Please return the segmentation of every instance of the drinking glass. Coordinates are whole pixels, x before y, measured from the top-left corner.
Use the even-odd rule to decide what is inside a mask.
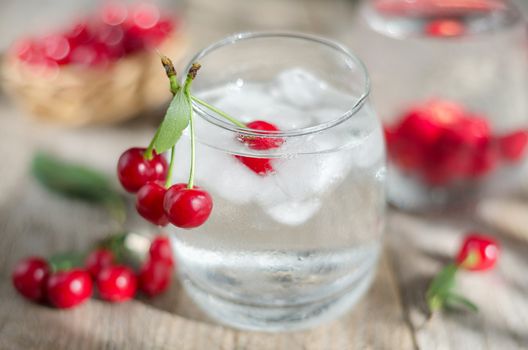
[[[195,184],[210,192],[214,201],[213,213],[204,225],[192,230],[173,229],[171,236],[179,271],[186,291],[207,314],[222,323],[244,329],[278,331],[310,327],[343,314],[368,288],[374,275],[381,248],[385,204],[384,191],[385,167],[382,129],[368,101],[369,79],[363,64],[343,46],[329,40],[302,34],[280,33],[243,33],[227,37],[197,53],[191,61],[202,65],[190,93],[245,123],[261,120],[274,124],[280,131],[268,132],[237,127],[209,109],[193,102],[196,136],[197,140]],[[174,173],[174,183],[187,181],[190,143],[185,133],[175,148],[179,166]],[[249,147],[245,140],[275,146],[269,147]]]
[[[528,120],[528,66],[526,25],[519,11],[511,1],[502,0],[372,0],[364,3],[362,14],[365,21],[364,47],[358,50],[371,73],[373,84],[373,103],[381,118],[386,129],[389,161],[388,172],[388,198],[395,206],[412,210],[441,209],[464,206],[485,195],[504,194],[518,189],[527,170]]]

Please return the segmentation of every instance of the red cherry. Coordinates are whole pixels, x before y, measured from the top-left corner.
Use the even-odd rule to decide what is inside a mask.
[[[498,138],[498,146],[501,157],[504,159],[511,162],[518,162],[525,156],[528,143],[528,131],[524,130],[519,130]]]
[[[100,298],[112,302],[122,302],[133,298],[136,292],[137,286],[137,280],[133,270],[126,266],[118,265],[114,266],[108,266],[101,270],[97,277],[96,283]]]
[[[63,65],[69,63],[70,46],[69,42],[66,37],[58,35],[54,35],[43,38],[42,42],[46,56],[51,59],[55,61],[60,65]]]
[[[495,144],[489,141],[488,142],[479,146],[476,150],[474,154],[469,173],[470,176],[476,178],[481,177],[487,175],[493,171],[498,165],[499,156]]]
[[[281,138],[277,138],[269,137],[269,134],[263,133],[264,137],[250,136],[239,136],[238,139],[246,144],[250,149],[259,150],[266,150],[280,147],[285,141]],[[280,131],[280,129],[273,124],[261,120],[257,120],[246,124],[249,129],[261,131],[272,132]]]
[[[30,62],[34,60],[35,56],[40,56],[42,49],[33,39],[23,39],[14,43],[10,49],[10,52],[20,60],[24,62]]]
[[[120,2],[113,1],[104,5],[101,11],[101,18],[104,23],[109,25],[116,26],[123,23],[127,17],[128,13],[127,7],[124,3]]]
[[[454,37],[463,35],[465,31],[464,25],[461,21],[453,19],[439,19],[428,22],[424,29],[426,35],[433,37]]]
[[[148,296],[152,297],[162,293],[170,286],[173,271],[172,266],[161,260],[148,259],[142,267],[139,274],[139,286],[141,291]]]
[[[156,25],[160,18],[160,14],[159,10],[155,5],[147,3],[142,3],[135,6],[132,11],[132,19],[134,24],[140,28],[145,29],[151,28]]]
[[[237,155],[236,158],[247,167],[254,172],[260,176],[264,176],[270,173],[275,172],[270,158],[257,158],[253,157],[241,156]]]
[[[124,37],[124,30],[120,26],[106,25],[100,25],[97,29],[97,40],[107,46],[112,46],[121,45]]]
[[[182,228],[194,228],[202,225],[209,217],[213,207],[213,202],[211,197],[208,192],[198,187],[190,189],[181,186],[184,184],[177,184],[168,189],[164,201],[164,206],[165,212],[171,223],[176,226]]]
[[[165,187],[155,182],[148,182],[137,192],[136,203],[136,209],[141,216],[153,224],[160,226],[165,226],[170,222],[165,214],[163,204],[165,195],[167,191]]]
[[[266,150],[280,147],[284,143],[284,139],[280,138],[268,137],[246,136],[241,135],[237,137],[239,141],[245,143],[250,149],[257,150]],[[273,172],[274,170],[270,158],[261,158],[242,156],[234,156],[247,167],[257,174],[263,176]],[[247,127],[254,130],[265,131],[267,132],[272,131],[280,131],[280,129],[273,124],[261,120],[257,120],[247,124]],[[262,134],[266,136],[266,133]]]
[[[73,26],[71,30],[66,33],[66,37],[68,40],[71,47],[77,47],[77,46],[89,43],[93,38],[94,35],[89,26],[86,22],[82,21]]]
[[[48,299],[52,305],[58,308],[70,308],[78,305],[84,302],[91,296],[93,287],[91,278],[87,271],[80,269],[71,269],[73,270],[60,271],[51,275],[48,280],[47,285],[47,293]]]
[[[173,261],[173,256],[169,238],[165,236],[157,236],[152,242],[150,246],[149,253],[150,258],[155,261],[163,261],[172,266],[174,262]]]
[[[129,192],[136,192],[148,182],[151,181],[165,181],[167,176],[168,166],[167,162],[163,156],[155,154],[151,160],[144,159],[145,148],[130,148],[121,155],[119,159],[117,169],[118,177],[123,187]]]
[[[433,118],[433,115],[427,111],[416,109],[404,116],[401,123],[395,131],[399,139],[403,139],[412,143],[417,146],[419,145],[428,146],[436,142],[441,133],[442,130]]]
[[[87,271],[91,274],[91,276],[95,278],[100,272],[105,267],[113,265],[114,261],[114,256],[111,250],[101,248],[93,251],[89,254],[85,261],[85,267]]]
[[[464,237],[464,240],[456,259],[456,263],[465,269],[473,271],[493,269],[497,261],[499,252],[499,245],[492,237],[476,233],[470,233]]]
[[[35,301],[43,301],[45,297],[45,288],[49,273],[49,266],[45,259],[38,257],[29,257],[18,262],[12,273],[12,282],[17,291],[27,299]]]

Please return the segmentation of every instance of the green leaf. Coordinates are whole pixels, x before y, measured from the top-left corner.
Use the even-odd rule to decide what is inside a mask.
[[[445,300],[446,306],[456,308],[459,306],[462,306],[473,312],[478,312],[478,306],[464,296],[454,293],[448,293]]]
[[[189,124],[190,116],[192,110],[190,98],[185,92],[184,89],[179,89],[175,96],[173,97],[165,116],[156,134],[153,144],[154,148],[158,154],[160,154],[168,150],[174,146],[182,135],[182,133]]]
[[[454,278],[458,268],[455,264],[449,264],[434,278],[429,287],[427,293],[430,294],[442,294],[446,292],[451,289],[454,283]]]
[[[447,295],[453,287],[454,283],[454,278],[458,268],[455,264],[449,264],[434,278],[429,287],[426,293],[426,299],[430,310],[433,311],[441,309],[445,304],[446,299]]]
[[[48,259],[50,265],[53,272],[61,271],[65,270],[69,270],[76,267],[82,267],[84,260],[84,255],[76,252],[66,252],[62,253],[59,253],[52,256]]]
[[[32,173],[36,180],[43,186],[51,191],[67,197],[77,199],[96,204],[104,205],[109,210],[110,214],[120,222],[124,222],[125,212],[125,205],[123,200],[119,194],[113,189],[109,180],[105,175],[93,169],[80,165],[68,163],[58,159],[50,155],[42,153],[38,153],[33,157],[32,168]]]

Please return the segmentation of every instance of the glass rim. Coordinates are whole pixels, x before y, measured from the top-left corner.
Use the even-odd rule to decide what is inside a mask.
[[[323,45],[330,48],[352,60],[359,68],[364,81],[363,86],[363,91],[353,106],[338,117],[326,122],[307,127],[281,131],[255,131],[251,129],[239,127],[213,115],[210,111],[194,101],[192,101],[192,108],[205,120],[217,126],[227,130],[244,136],[275,137],[283,137],[302,136],[322,131],[336,126],[348,120],[360,110],[369,96],[371,86],[370,79],[365,64],[345,46],[335,41],[319,36],[295,32],[279,31],[267,31],[265,32],[242,32],[230,35],[221,39],[198,51],[189,61],[185,68],[184,72],[188,71],[192,64],[216,50],[241,41],[260,38],[286,38],[304,40]]]

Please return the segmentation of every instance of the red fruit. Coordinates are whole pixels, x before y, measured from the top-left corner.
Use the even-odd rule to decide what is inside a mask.
[[[51,275],[47,282],[47,296],[50,303],[57,308],[70,308],[78,305],[84,302],[91,296],[93,287],[91,278],[87,271],[80,269],[71,269],[73,270],[60,271]]]
[[[49,274],[49,266],[45,259],[38,257],[29,257],[18,262],[12,273],[12,283],[18,292],[27,299],[35,301],[42,301],[45,297],[46,284]]]
[[[406,115],[395,131],[399,139],[403,139],[417,145],[421,145],[428,146],[434,143],[438,138],[440,136],[441,130],[438,125],[433,119],[432,115],[421,110],[415,110]]]
[[[124,33],[123,29],[119,26],[107,25],[102,25],[98,27],[97,36],[97,40],[105,45],[109,47],[119,45],[121,44],[124,37]]]
[[[153,182],[158,181],[164,182],[167,176],[168,166],[167,162],[163,156],[154,154],[152,159],[148,160],[144,158],[145,148],[130,148],[121,155],[119,159],[117,169],[118,177],[123,187],[129,192],[136,192],[148,182],[151,181]]]
[[[173,273],[172,266],[161,260],[148,259],[142,267],[139,274],[139,287],[142,292],[148,296],[152,297],[162,293],[169,287]]]
[[[101,18],[104,23],[109,25],[116,26],[123,23],[127,17],[128,11],[127,7],[124,3],[113,1],[104,5],[101,11]]]
[[[499,158],[497,150],[495,144],[490,141],[478,147],[473,157],[469,174],[472,177],[476,178],[481,177],[487,175],[491,172],[498,166],[498,162]]]
[[[132,12],[132,20],[135,25],[140,28],[144,29],[148,29],[154,27],[158,22],[160,18],[160,14],[159,10],[155,5],[147,3],[141,3],[136,5]]]
[[[58,35],[52,35],[42,39],[42,44],[43,44],[46,57],[47,57],[57,62],[58,64],[63,65],[69,63],[70,46],[69,42],[66,37]]]
[[[96,42],[90,44],[82,45],[78,46],[72,50],[71,55],[71,62],[74,64],[80,65],[88,67],[103,67],[109,64],[111,56],[109,48],[103,43]]]
[[[433,20],[427,23],[424,30],[426,35],[433,37],[454,37],[463,35],[465,31],[464,25],[461,21],[452,19],[436,19],[438,20]]]
[[[271,162],[271,159],[267,158],[259,158],[243,156],[238,156],[237,154],[236,158],[247,167],[258,175],[263,176],[275,172]]]
[[[238,139],[246,144],[250,149],[259,150],[266,150],[280,147],[284,142],[283,138],[278,138],[268,137],[272,135],[263,132],[264,137],[248,136],[239,136]],[[249,129],[261,131],[272,132],[280,131],[280,129],[273,124],[264,121],[258,120],[248,123],[247,126]]]
[[[165,236],[157,236],[152,242],[150,246],[149,253],[150,259],[157,261],[162,261],[172,266],[173,264],[173,256],[169,238]]]
[[[96,282],[100,298],[112,302],[120,302],[128,300],[134,297],[137,287],[137,280],[133,270],[126,266],[118,265],[114,266],[110,266],[106,267],[98,274]]]
[[[208,192],[197,187],[190,189],[181,186],[184,184],[177,184],[168,189],[164,200],[164,206],[165,212],[171,223],[176,226],[182,228],[194,228],[202,225],[209,217],[213,207],[213,202],[211,197]]]
[[[86,270],[90,273],[92,277],[96,278],[97,276],[103,268],[113,265],[114,261],[114,257],[113,252],[107,249],[101,248],[93,251],[87,257],[85,262],[85,266]]]
[[[462,268],[473,271],[482,270],[487,270],[493,268],[496,264],[499,252],[499,245],[492,237],[476,233],[471,233],[466,235],[455,262]]]
[[[504,159],[511,162],[517,162],[525,156],[528,143],[528,131],[520,130],[521,131],[516,131],[506,135],[498,138],[498,148],[501,156]]]
[[[165,226],[170,222],[165,214],[163,204],[165,195],[167,191],[165,187],[155,182],[148,182],[138,191],[136,199],[136,209],[141,216],[153,224],[160,226]]]
[[[240,135],[238,138],[239,141],[245,143],[250,149],[257,150],[266,150],[280,147],[285,141],[281,138],[248,136],[247,136]],[[263,176],[274,171],[274,169],[269,158],[261,158],[241,156],[234,156],[251,170],[259,175]],[[247,127],[254,130],[265,131],[267,132],[272,131],[280,131],[280,129],[273,124],[260,120],[247,123]]]
[[[71,47],[77,47],[77,46],[89,43],[93,38],[93,34],[86,22],[80,22],[75,24],[71,30],[66,34],[66,38],[67,38]]]

